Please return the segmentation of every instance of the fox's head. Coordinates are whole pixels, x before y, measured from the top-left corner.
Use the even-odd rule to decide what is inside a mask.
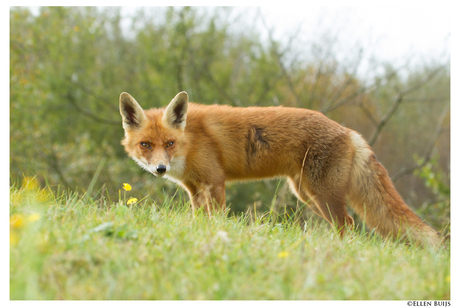
[[[188,94],[185,92],[178,93],[172,100],[166,108],[158,109],[153,109],[144,111],[134,98],[127,93],[123,92],[120,96],[119,103],[120,111],[122,118],[122,124],[125,131],[125,136],[122,142],[128,155],[132,158],[143,168],[156,176],[162,176],[166,174],[170,174],[174,177],[180,176],[183,171],[185,157],[181,155],[181,149],[185,144],[184,130],[186,125],[186,121],[188,106]]]

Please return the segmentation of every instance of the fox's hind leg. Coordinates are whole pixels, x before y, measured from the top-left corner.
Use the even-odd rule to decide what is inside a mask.
[[[315,195],[310,195],[310,196],[316,204],[317,207],[321,212],[323,216],[333,227],[337,227],[339,231],[341,237],[343,237],[346,227],[354,228],[354,221],[352,217],[348,215],[346,208],[346,204],[345,199],[343,196],[328,194]]]
[[[327,191],[323,191],[323,193],[315,193],[309,189],[308,185],[305,180],[302,182],[298,179],[289,176],[288,180],[291,188],[295,195],[303,202],[308,204],[311,209],[318,215],[328,221],[333,227],[337,227],[341,236],[343,236],[345,229],[345,225],[353,227],[354,223],[353,218],[349,216],[346,210],[346,206],[345,197],[341,194],[334,195]],[[311,201],[307,202],[309,198]]]
[[[308,206],[312,211],[318,215],[323,218],[325,218],[322,214],[320,210],[317,208],[316,203],[310,200],[309,197],[301,186],[301,182],[299,180],[292,177],[288,177],[288,182],[292,192],[298,199],[308,205]]]

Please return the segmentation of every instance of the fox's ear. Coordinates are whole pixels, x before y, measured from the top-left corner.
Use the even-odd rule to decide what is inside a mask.
[[[174,128],[184,130],[186,125],[186,121],[188,106],[188,95],[184,90],[175,96],[166,108],[166,109],[163,115],[163,121],[168,125]]]
[[[121,113],[123,127],[125,130],[129,130],[136,129],[143,125],[143,124],[147,119],[144,111],[134,98],[126,92],[122,92],[120,96],[119,101],[120,115]]]

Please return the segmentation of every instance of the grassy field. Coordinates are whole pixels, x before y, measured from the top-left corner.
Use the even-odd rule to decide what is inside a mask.
[[[149,199],[127,202],[136,192],[120,190],[120,200],[110,201],[99,192],[97,199],[89,197],[91,190],[84,196],[68,191],[52,193],[49,189],[39,189],[31,185],[10,188],[10,299],[135,299],[186,299],[190,300],[201,299],[230,300],[239,299],[327,300],[450,300],[450,257],[448,249],[432,250],[388,242],[358,230],[341,241],[326,223],[311,222],[301,226],[288,222],[273,224],[267,216],[228,217],[222,214],[209,218],[203,212],[193,215],[187,199],[173,201],[166,196],[163,203],[152,203]]]

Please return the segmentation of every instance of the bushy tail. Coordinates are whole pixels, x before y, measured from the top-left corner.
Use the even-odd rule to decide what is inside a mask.
[[[377,160],[370,148],[358,133],[352,132],[351,137],[356,149],[352,168],[351,181],[351,186],[349,197],[352,207],[363,219],[368,227],[377,231],[383,237],[391,237],[407,239],[422,245],[430,244],[437,245],[441,242],[440,234],[430,226],[424,223],[407,205],[396,190],[386,170]]]

